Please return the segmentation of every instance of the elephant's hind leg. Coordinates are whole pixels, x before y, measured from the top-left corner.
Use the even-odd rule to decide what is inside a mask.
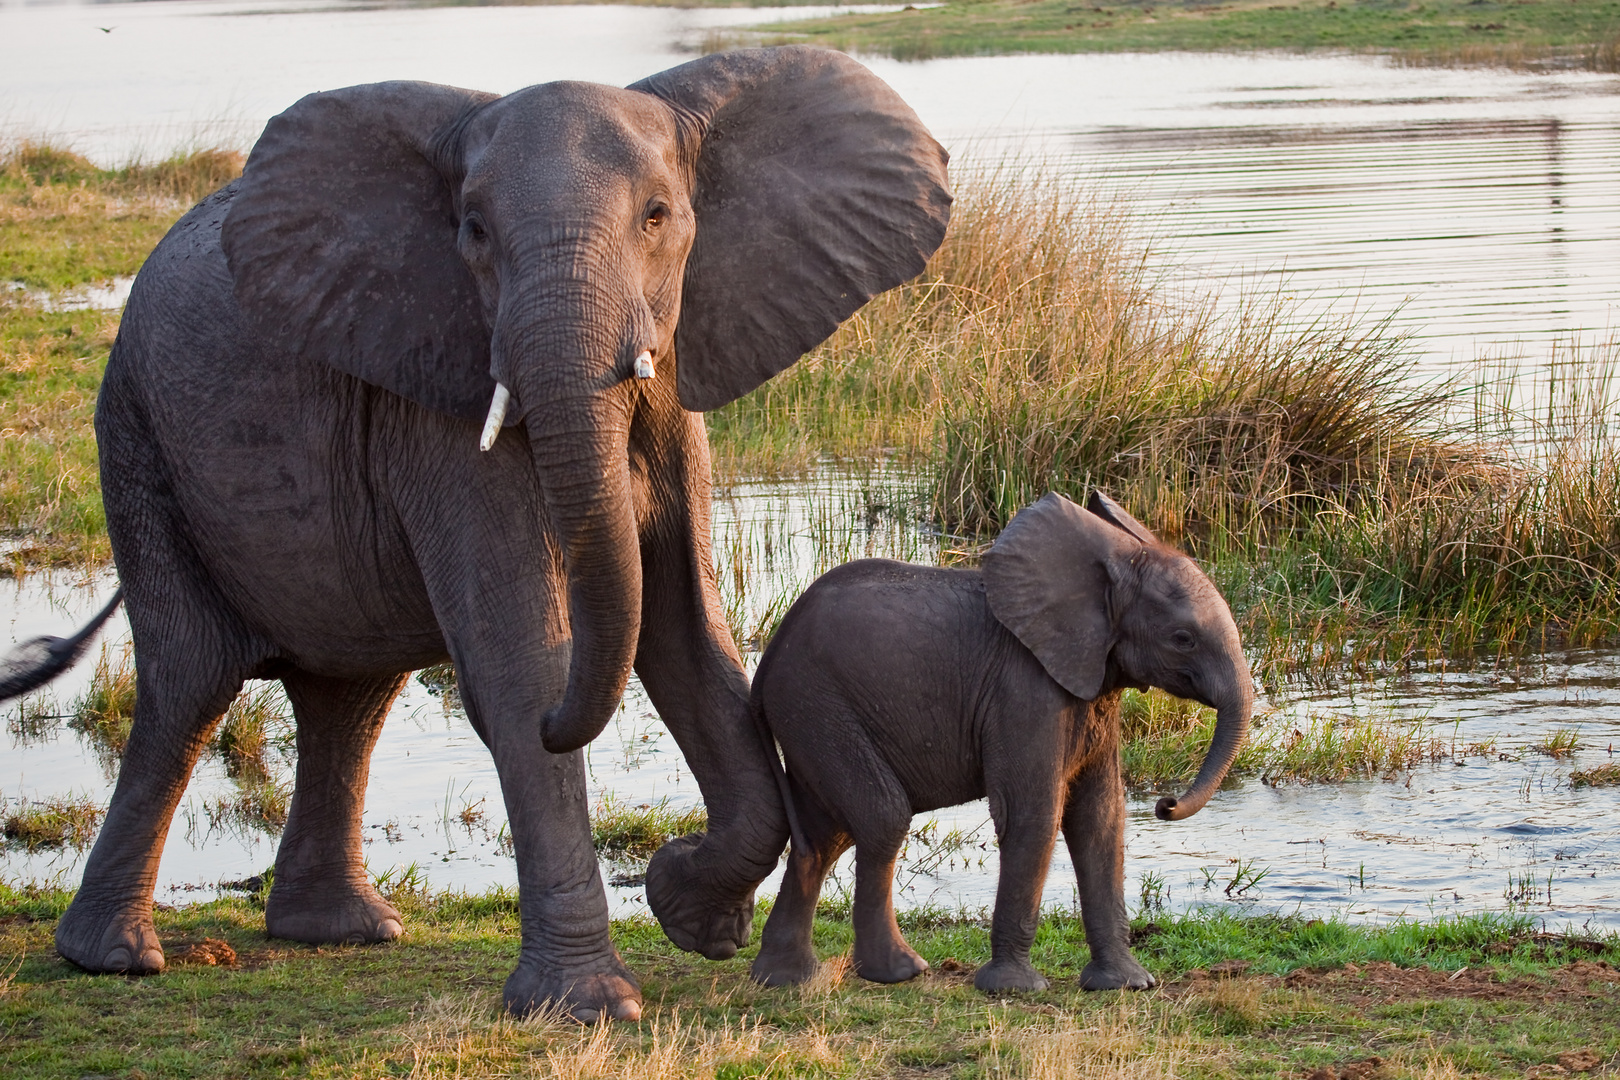
[[[815,909],[827,873],[852,841],[848,831],[832,819],[810,793],[789,777],[790,790],[806,849],[792,846],[784,877],[762,935],[760,951],[751,967],[751,978],[766,986],[794,985],[808,981],[818,968],[812,938]]]
[[[929,965],[904,940],[894,915],[893,894],[895,866],[912,818],[909,801],[896,780],[868,771],[867,780],[880,779],[852,824],[855,837],[856,888],[853,909],[854,934],[853,965],[859,977],[884,984],[906,981],[926,971]]]
[[[276,859],[273,885],[266,906],[267,932],[274,937],[313,943],[368,943],[392,940],[402,932],[400,913],[379,895],[366,872],[361,849],[361,828],[370,757],[389,709],[408,676],[403,674],[370,679],[337,679],[296,672],[282,678],[296,716],[298,761],[294,793]]]
[[[152,921],[153,892],[170,823],[193,768],[216,723],[242,684],[242,677],[218,672],[203,679],[143,655],[137,646],[138,685],[134,719],[107,816],[86,864],[82,885],[54,934],[58,953],[86,971],[152,974],[163,970],[165,960]]]
[[[164,468],[139,416],[123,395],[124,367],[110,365],[96,421],[108,522],[133,635],[138,686],[133,721],[108,813],[85,866],[81,887],[56,928],[55,943],[61,956],[91,972],[155,973],[165,966],[152,919],[153,891],[173,813],[214,727],[254,665],[263,659],[263,649],[221,603],[176,524],[176,510],[163,481]]]

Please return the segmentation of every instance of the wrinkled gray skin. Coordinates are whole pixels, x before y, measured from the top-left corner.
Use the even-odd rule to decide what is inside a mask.
[[[515,1013],[558,1002],[580,1019],[639,1016],[640,989],[609,941],[607,903],[591,844],[581,753],[616,708],[632,665],[683,750],[708,804],[710,831],[670,843],[648,868],[648,901],[677,945],[722,959],[748,939],[755,885],[774,867],[787,831],[765,744],[747,713],[747,683],[718,602],[710,549],[710,468],[701,416],[789,365],[874,294],[916,275],[942,238],[949,210],[944,154],[906,105],[866,69],[837,53],[800,47],[712,55],[623,90],[577,82],[540,85],[502,97],[419,83],[385,83],[311,95],[271,121],[238,180],[178,222],[136,279],[95,415],[109,529],[133,631],[140,686],[134,725],[110,811],[55,940],[62,955],[89,971],[152,973],[165,964],[151,918],[153,885],[170,819],[200,750],[245,678],[282,679],[298,720],[296,785],[265,914],[270,935],[309,942],[380,942],[401,934],[400,915],[375,891],[361,863],[360,826],[370,750],[408,671],[452,658],[471,723],[494,755],[510,821],[521,889],[522,951],[504,998]],[[479,434],[498,378],[512,393],[503,433],[482,453]],[[633,378],[634,358],[650,350],[657,376]]]
[[[976,570],[931,568],[884,560],[859,560],[825,574],[792,606],[762,659],[751,689],[756,716],[783,747],[794,827],[791,857],[751,973],[767,985],[803,982],[816,970],[810,928],[824,877],[843,850],[855,845],[854,968],[862,977],[883,983],[908,980],[928,968],[898,932],[892,902],[893,867],[914,813],[988,797],[1000,849],[1000,873],[992,927],[992,959],[974,978],[981,991],[1040,990],[1049,984],[1028,961],[1055,835],[1061,825],[1076,871],[1090,959],[1079,980],[1084,989],[1147,988],[1155,979],[1131,956],[1123,891],[1124,792],[1120,768],[1120,695],[1123,688],[1154,686],[1218,709],[1216,732],[1199,773],[1185,797],[1160,799],[1158,817],[1180,819],[1199,810],[1219,786],[1246,733],[1252,706],[1251,677],[1230,611],[1214,586],[1191,560],[1165,545],[1099,492],[1084,509],[1053,493],[1018,514]]]

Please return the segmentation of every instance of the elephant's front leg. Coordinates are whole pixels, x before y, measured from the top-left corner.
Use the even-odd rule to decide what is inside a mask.
[[[562,642],[540,647],[508,627],[503,641],[451,642],[468,717],[493,754],[500,781],[517,864],[521,917],[521,954],[503,992],[507,1009],[520,1016],[557,1003],[581,1022],[594,1022],[605,1015],[622,1021],[640,1018],[641,990],[611,943],[608,902],[591,840],[583,751],[554,755],[544,750],[537,735],[543,710],[561,700],[568,670],[568,646]]]
[[[788,839],[787,821],[768,754],[776,753],[749,713],[747,680],[727,626],[716,584],[710,540],[710,476],[707,444],[701,417],[681,411],[669,386],[652,395],[631,447],[646,471],[637,497],[642,536],[643,615],[635,668],[661,718],[672,732],[702,792],[708,816],[707,831],[669,841],[649,863],[646,880],[647,902],[674,944],[712,959],[727,959],[749,941],[756,887],[775,867]]]
[[[1123,880],[1125,801],[1118,742],[1117,716],[1112,722],[1099,725],[1103,741],[1072,781],[1063,817],[1063,832],[1076,871],[1083,923],[1092,958],[1080,976],[1080,985],[1087,990],[1152,987],[1156,981],[1129,951],[1129,918],[1125,907]]]
[[[583,753],[550,754],[541,743],[542,715],[564,698],[571,653],[565,580],[559,552],[538,526],[545,518],[523,445],[508,436],[465,471],[447,470],[448,482],[421,495],[408,489],[404,514],[413,549],[423,554],[422,577],[454,665],[468,718],[492,754],[501,785],[517,867],[521,924],[521,953],[503,991],[506,1007],[519,1016],[554,1005],[587,1023],[602,1017],[639,1018],[641,991],[611,942],[607,897],[592,844]],[[470,439],[465,449],[459,441],[444,456],[456,465],[455,454],[478,453]]]
[[[1055,839],[1059,807],[1055,779],[1049,765],[1043,769],[1033,758],[1019,768],[997,769],[989,792],[1000,852],[1000,866],[991,933],[992,960],[975,974],[975,987],[985,992],[1045,990],[1049,983],[1030,962],[1030,953],[1039,924],[1040,902]]]

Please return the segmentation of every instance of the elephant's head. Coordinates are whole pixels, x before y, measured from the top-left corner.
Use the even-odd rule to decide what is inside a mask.
[[[1162,797],[1154,809],[1161,820],[1179,820],[1198,812],[1220,786],[1247,733],[1253,702],[1252,679],[1234,620],[1218,590],[1190,558],[1165,545],[1108,497],[1095,491],[1084,509],[1053,492],[1019,513],[982,560],[985,590],[993,614],[1035,655],[1050,675],[1074,696],[1090,701],[1109,686],[1154,686],[1218,710],[1213,741],[1190,790],[1180,798]]]
[[[239,303],[279,353],[310,357],[467,423],[468,446],[519,425],[528,441],[568,569],[573,650],[565,699],[545,719],[541,736],[552,751],[576,749],[601,732],[622,694],[635,653],[641,609],[641,572],[627,448],[632,416],[642,395],[671,380],[687,410],[711,410],[745,393],[797,360],[872,296],[916,275],[943,238],[950,203],[943,151],[893,90],[852,59],[826,50],[792,47],[738,51],[699,59],[623,89],[570,81],[539,85],[501,97],[422,83],[382,83],[311,95],[271,121],[251,155],[222,233]]]

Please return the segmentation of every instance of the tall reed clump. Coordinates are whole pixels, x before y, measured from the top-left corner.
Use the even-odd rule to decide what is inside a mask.
[[[1616,358],[1600,347],[1554,361],[1537,377],[1416,379],[1409,345],[1384,322],[1310,314],[1278,297],[1249,298],[1228,307],[1182,301],[1151,273],[1147,251],[1120,210],[1049,177],[1004,168],[959,179],[950,233],[921,279],[877,299],[797,369],[720,416],[716,439],[742,460],[766,444],[729,440],[734,433],[768,431],[835,451],[885,447],[929,474],[933,515],[944,530],[987,539],[1048,489],[1082,500],[1091,488],[1103,488],[1161,535],[1204,560],[1232,602],[1264,672],[1491,647],[1514,649],[1556,638],[1590,640],[1620,631],[1620,450],[1609,393]]]

